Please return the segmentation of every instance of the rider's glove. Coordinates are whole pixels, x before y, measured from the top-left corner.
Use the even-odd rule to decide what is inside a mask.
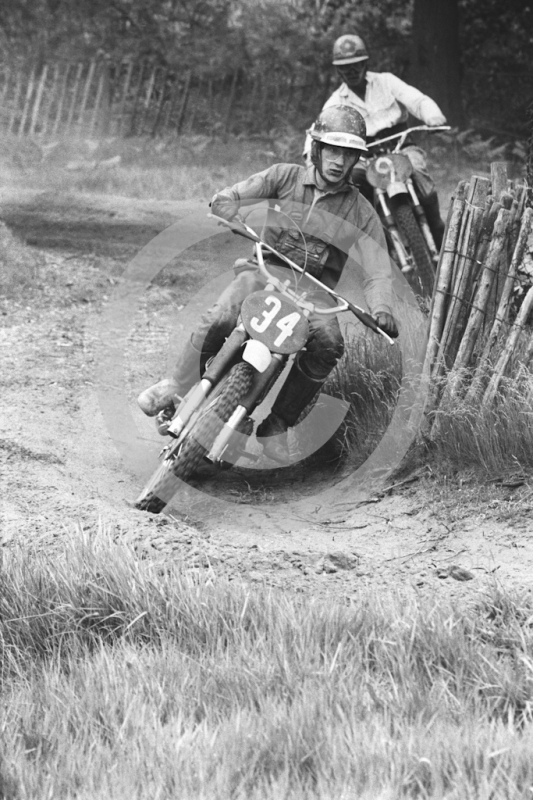
[[[380,329],[382,330],[392,338],[396,338],[399,333],[398,328],[396,322],[392,314],[382,311],[375,315],[376,322]]]
[[[427,118],[426,119],[426,124],[431,127],[436,127],[446,125],[446,121],[447,121],[445,116],[441,114],[434,114]]]
[[[223,195],[215,195],[212,199],[210,206],[212,210],[212,213],[228,221],[233,220],[238,213],[239,209],[239,204],[235,201]]]

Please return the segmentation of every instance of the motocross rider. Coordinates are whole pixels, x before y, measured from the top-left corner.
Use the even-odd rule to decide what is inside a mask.
[[[373,256],[362,260],[365,273],[364,291],[367,303],[379,326],[391,336],[398,336],[398,329],[391,310],[392,279],[383,229],[377,213],[351,182],[352,169],[366,149],[364,120],[357,110],[346,106],[329,107],[316,120],[312,134],[311,164],[307,167],[294,164],[278,163],[216,194],[211,201],[212,213],[228,220],[235,219],[241,205],[263,199],[272,199],[291,216],[290,225],[284,229],[271,224],[272,217],[268,216],[262,239],[333,289],[347,263],[354,263],[331,242],[336,241],[334,228],[344,225],[353,245],[357,238],[371,243]],[[138,403],[145,414],[155,416],[159,431],[164,433],[169,420],[175,412],[175,404],[200,378],[200,365],[217,352],[236,325],[242,302],[251,293],[264,287],[264,282],[253,262],[245,261],[236,270],[236,277],[207,312],[186,346],[171,375],[138,395]],[[308,321],[310,334],[305,347],[297,356],[268,417],[258,426],[257,436],[276,438],[263,444],[265,453],[269,458],[286,463],[288,455],[287,436],[276,436],[286,433],[319,390],[343,353],[344,343],[336,316],[311,314]],[[302,220],[302,207],[305,215],[305,244],[293,220]],[[269,265],[276,266],[276,258],[269,256]],[[277,268],[287,266],[278,259]],[[274,207],[267,213],[276,217]]]
[[[433,100],[391,73],[378,73],[367,70],[369,55],[365,42],[359,35],[345,33],[336,40],[333,47],[333,63],[342,82],[326,102],[323,108],[340,105],[354,107],[365,119],[368,141],[384,138],[407,129],[408,112],[428,126],[433,127],[446,124],[446,118]],[[440,250],[445,226],[440,215],[438,198],[434,182],[427,171],[424,151],[414,146],[407,146],[404,151],[411,161],[414,169],[413,178],[436,245]],[[363,194],[372,202],[373,190],[366,180],[365,163],[363,159],[355,169],[353,180]],[[311,146],[311,137],[308,132],[303,156],[308,159]]]

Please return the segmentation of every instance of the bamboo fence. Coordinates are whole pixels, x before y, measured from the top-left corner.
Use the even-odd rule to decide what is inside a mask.
[[[439,410],[451,408],[450,402],[462,401],[474,409],[493,405],[502,394],[502,379],[518,369],[518,363],[526,368],[533,357],[533,334],[528,324],[533,306],[533,275],[526,263],[531,258],[533,209],[527,207],[527,186],[508,180],[506,162],[491,163],[491,178],[473,176],[470,181],[459,183],[450,208],[443,245],[438,264],[429,322],[429,336],[424,368],[431,381],[425,408],[424,434],[434,436],[438,430]]]

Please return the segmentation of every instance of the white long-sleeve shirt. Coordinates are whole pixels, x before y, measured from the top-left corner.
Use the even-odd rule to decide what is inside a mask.
[[[324,105],[323,109],[333,106],[346,105],[354,108],[364,117],[368,137],[372,137],[384,130],[407,120],[408,112],[427,125],[431,121],[434,125],[436,119],[441,118],[440,124],[445,124],[445,118],[437,104],[429,97],[391,73],[378,73],[369,71],[366,75],[367,84],[364,100],[343,83],[334,91]],[[312,138],[308,135],[306,141],[304,153],[310,152]]]

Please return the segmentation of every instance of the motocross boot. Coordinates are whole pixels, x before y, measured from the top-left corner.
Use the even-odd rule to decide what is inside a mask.
[[[176,401],[180,402],[180,388],[176,382],[171,378],[166,378],[151,386],[139,394],[137,401],[140,408],[147,416],[155,416],[160,412],[172,405],[175,407]]]
[[[200,378],[200,371],[207,354],[202,354],[189,340],[174,369],[172,377],[164,379],[143,391],[137,398],[138,405],[147,416],[156,416],[156,426],[160,434],[165,435],[169,424],[182,398]]]
[[[440,251],[442,244],[445,226],[440,214],[439,202],[437,192],[433,191],[428,195],[424,197],[420,196],[420,202],[425,213],[436,247]]]
[[[290,454],[288,444],[288,428],[294,426],[301,414],[319,391],[325,381],[311,378],[305,373],[295,360],[268,417],[257,427],[256,436],[268,439],[263,444],[264,454],[271,459],[287,465],[290,463]]]

